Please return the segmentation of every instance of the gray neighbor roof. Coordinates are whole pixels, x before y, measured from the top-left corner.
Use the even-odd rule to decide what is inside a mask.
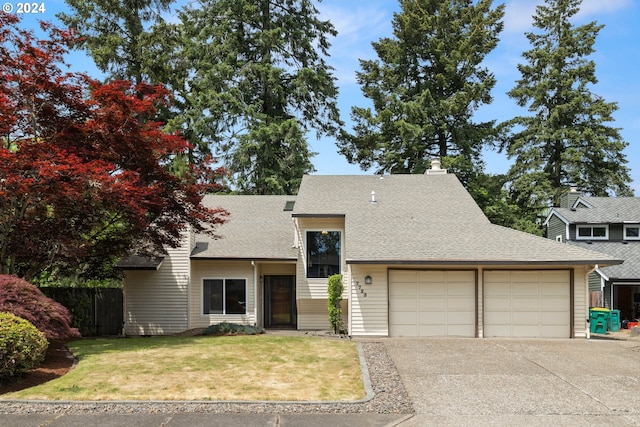
[[[551,212],[555,212],[567,222],[572,223],[640,223],[640,197],[582,197],[578,199],[577,203],[582,202],[592,207],[578,207],[574,209],[562,208],[555,207]]]
[[[294,230],[291,212],[284,210],[287,201],[295,200],[295,196],[235,195],[207,195],[203,200],[203,205],[214,208],[221,207],[229,212],[227,222],[218,227],[215,232],[221,238],[215,239],[208,235],[196,234],[196,246],[191,254],[191,258],[220,259],[290,260],[297,260],[297,252],[294,246]]]
[[[454,174],[433,174],[429,175],[353,176],[305,176],[300,187],[293,214],[298,217],[345,216],[345,255],[348,263],[483,264],[588,264],[611,265],[621,263],[621,259],[593,251],[491,224]],[[375,203],[371,203],[372,193],[375,192]]]
[[[622,264],[601,268],[602,272],[606,274],[609,281],[640,281],[640,242],[613,242],[609,241],[603,242],[585,242],[573,241],[569,243],[576,246],[589,249],[604,253],[619,259],[623,259],[626,261]]]

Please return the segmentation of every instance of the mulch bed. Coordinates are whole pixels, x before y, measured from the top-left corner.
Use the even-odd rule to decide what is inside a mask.
[[[19,377],[8,380],[0,381],[0,400],[3,394],[17,391],[36,386],[57,378],[67,373],[73,366],[73,358],[68,351],[64,344],[51,342],[49,346],[43,364],[39,367],[29,371]]]

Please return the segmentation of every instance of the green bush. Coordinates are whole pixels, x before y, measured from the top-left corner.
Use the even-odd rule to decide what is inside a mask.
[[[0,379],[13,377],[39,366],[44,360],[48,344],[44,334],[28,321],[7,312],[0,312]]]
[[[344,289],[341,274],[336,274],[328,277],[328,300],[327,300],[329,316],[329,320],[332,330],[336,334],[343,333],[342,310],[341,302]]]
[[[263,328],[257,326],[243,325],[233,323],[223,322],[218,324],[207,327],[202,333],[202,335],[254,335],[261,334],[265,332]]]

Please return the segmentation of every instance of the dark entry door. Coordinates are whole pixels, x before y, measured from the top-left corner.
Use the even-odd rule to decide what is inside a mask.
[[[271,275],[265,277],[265,326],[268,328],[296,328],[296,306],[295,283],[295,276],[285,275]]]

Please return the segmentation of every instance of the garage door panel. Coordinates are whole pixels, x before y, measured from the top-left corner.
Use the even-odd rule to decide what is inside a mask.
[[[449,325],[467,325],[475,323],[475,313],[471,312],[448,312],[446,315],[446,323]]]
[[[570,272],[565,270],[547,271],[501,271],[499,275],[494,272],[485,272],[484,281],[484,337],[558,337],[567,338],[570,334],[570,293]],[[508,276],[510,278],[509,283],[505,282]]]
[[[410,323],[415,324],[417,320],[418,314],[414,311],[396,311],[398,312],[393,312],[394,318],[398,324],[408,324]]]
[[[408,324],[410,318],[407,313],[401,314],[401,312],[414,312],[415,336],[445,336],[450,335],[475,336],[476,321],[475,284],[475,273],[468,271],[455,272],[451,276],[449,271],[421,271],[413,273],[414,284],[402,283],[402,289],[396,286],[395,278],[406,278],[411,275],[394,271],[390,273],[390,285],[389,289],[390,305],[389,319],[391,336],[406,336],[411,332]],[[413,304],[408,302],[406,296],[411,296]]]
[[[539,311],[540,300],[536,297],[522,298],[524,297],[514,297],[512,300],[511,306],[514,311]]]
[[[511,302],[510,298],[504,297],[491,297],[485,296],[484,304],[485,312],[504,311],[511,311]]]
[[[393,283],[393,289],[394,295],[398,297],[416,297],[416,290],[415,283]]]
[[[404,299],[395,300],[390,301],[389,307],[389,311],[392,312],[415,311],[418,306],[418,302],[414,299],[408,299],[402,300]]]
[[[463,283],[457,282],[453,283],[449,282],[447,285],[447,294],[450,298],[452,297],[459,296],[467,298],[469,295],[469,291],[470,283]]]
[[[488,296],[495,297],[501,296],[510,297],[511,295],[511,284],[507,283],[500,283],[492,282],[491,288],[485,287],[485,296],[488,297]],[[489,281],[485,279],[487,282]]]
[[[523,325],[517,324],[513,325],[513,329],[511,333],[513,334],[513,330],[517,331],[517,337],[529,338],[540,337],[540,327],[537,325]]]
[[[541,286],[541,295],[548,296],[569,297],[569,289],[561,284],[553,283],[542,283]]]
[[[445,281],[445,277],[446,271],[418,271],[416,277],[417,283],[442,283]]]
[[[545,312],[545,314],[541,322],[541,324],[546,325],[561,325],[566,322],[566,314],[563,312]]]
[[[418,332],[417,328],[415,324],[411,324],[413,325],[395,325],[394,332],[395,330],[395,336],[402,337],[412,337],[417,336]]]
[[[475,311],[475,302],[469,298],[449,298],[447,302],[447,310],[450,311],[454,310],[463,311]]]
[[[424,283],[419,283],[417,287],[418,291],[417,290],[418,297],[441,297],[447,295],[446,289],[444,284]]]

